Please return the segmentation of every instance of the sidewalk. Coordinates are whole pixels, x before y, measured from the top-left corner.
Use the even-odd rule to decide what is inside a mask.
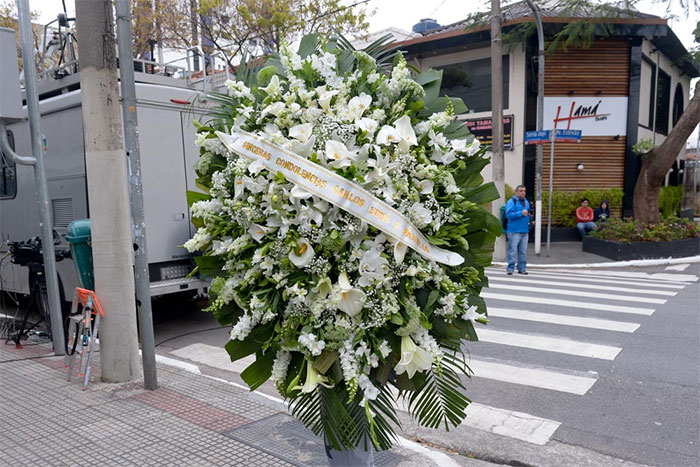
[[[578,241],[574,242],[550,242],[549,256],[547,256],[547,251],[546,242],[542,241],[540,256],[535,255],[534,243],[528,244],[527,257],[529,265],[550,264],[571,264],[594,263],[604,263],[613,261],[614,260],[594,254],[582,251],[582,242]]]
[[[0,342],[0,404],[4,422],[0,428],[0,464],[18,466],[67,465],[94,466],[283,466],[327,466],[322,441],[289,415],[284,405],[224,382],[169,366],[158,364],[159,390],[144,391],[140,382],[121,384],[104,384],[94,378],[85,392],[78,381],[67,382],[62,357],[53,357],[47,347],[27,345],[20,350]],[[410,444],[375,454],[375,466],[426,467],[440,465],[482,467],[495,465],[443,451],[430,450]],[[99,375],[99,367],[94,366],[92,374]]]

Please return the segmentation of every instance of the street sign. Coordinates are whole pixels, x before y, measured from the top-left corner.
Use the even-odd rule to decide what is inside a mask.
[[[581,142],[582,130],[574,130],[560,129],[556,129],[555,138],[556,142]]]
[[[525,136],[525,144],[543,144],[549,142],[551,135],[550,130],[544,130],[540,131],[526,131]]]

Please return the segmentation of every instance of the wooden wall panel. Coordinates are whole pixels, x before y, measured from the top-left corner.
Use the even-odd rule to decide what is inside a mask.
[[[554,168],[554,190],[569,191],[578,191],[587,189],[610,188],[623,188],[626,137],[620,137],[617,141],[611,136],[583,136],[581,143],[561,143],[555,144]],[[543,151],[543,192],[549,189],[550,145],[545,143]],[[578,164],[584,164],[584,171],[577,170]]]
[[[569,47],[565,53],[562,49],[546,56],[545,63],[545,96],[566,96],[572,92],[579,96],[627,96],[629,80],[629,56],[630,46],[628,41],[615,39],[596,41],[588,48],[575,48]]]

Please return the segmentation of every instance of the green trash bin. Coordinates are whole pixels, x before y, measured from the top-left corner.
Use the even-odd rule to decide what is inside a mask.
[[[93,260],[91,244],[91,228],[90,219],[72,221],[68,226],[66,239],[69,243],[70,249],[78,277],[82,288],[90,290],[94,290],[94,279]]]

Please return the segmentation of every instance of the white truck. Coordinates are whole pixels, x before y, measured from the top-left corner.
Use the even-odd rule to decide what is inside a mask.
[[[223,85],[228,73],[216,72],[207,76],[191,71],[189,64],[195,53],[188,51],[185,67],[136,60],[135,73],[147,242],[152,296],[188,291],[206,293],[207,282],[187,276],[193,268],[192,256],[181,246],[194,234],[186,198],[186,190],[196,190],[194,168],[199,152],[195,144],[195,129],[191,120],[200,117],[203,110],[201,91]],[[76,57],[68,57],[60,64],[40,73],[41,130],[44,137],[44,156],[54,229],[63,235],[71,220],[90,218],[84,152],[79,63]],[[36,204],[32,167],[15,165],[3,155],[0,159],[0,258],[7,250],[6,241],[24,240],[39,234],[39,222]],[[28,293],[27,271],[5,259],[0,265],[0,289],[5,292]],[[31,154],[28,122],[25,120],[8,126],[10,141],[18,154]],[[67,297],[78,283],[72,260],[57,263]],[[0,60],[16,60],[14,57],[0,57]]]

